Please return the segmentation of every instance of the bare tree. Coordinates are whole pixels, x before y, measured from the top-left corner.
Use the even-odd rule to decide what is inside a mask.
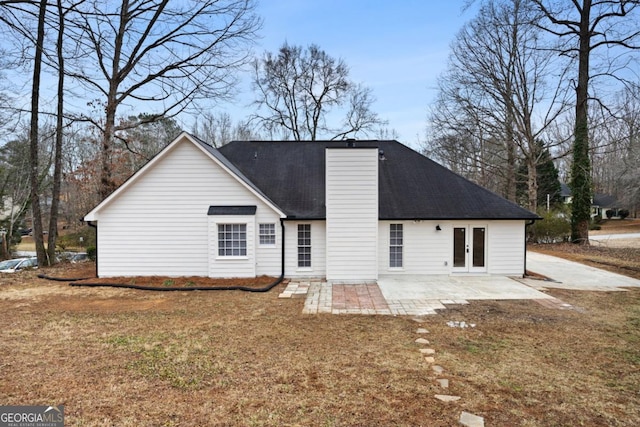
[[[123,143],[127,150],[128,154],[131,174],[135,172],[164,148],[182,132],[181,128],[173,118],[162,118],[149,121],[149,113],[144,113],[123,119],[118,122],[119,127],[122,129],[117,138]]]
[[[133,1],[123,0],[117,3],[105,0],[95,0],[84,4],[72,20],[78,27],[79,39],[86,56],[83,67],[79,67],[69,75],[97,94],[97,103],[103,113],[99,119],[85,115],[83,119],[90,121],[101,130],[102,138],[101,156],[102,162],[100,195],[104,197],[116,188],[110,170],[114,148],[119,132],[124,129],[116,120],[119,108],[129,103],[134,104],[145,103],[145,109],[155,111],[145,119],[152,121],[162,117],[172,117],[203,100],[220,100],[230,97],[235,81],[235,71],[249,59],[249,47],[261,22],[254,13],[255,6],[253,0],[217,0],[170,2],[166,0]]]
[[[58,79],[57,84],[56,125],[55,138],[55,142],[53,150],[54,159],[53,162],[53,174],[51,198],[51,204],[50,208],[47,247],[47,256],[49,264],[53,264],[56,259],[55,253],[58,234],[58,220],[62,175],[62,170],[64,119],[65,65],[64,45],[65,39],[65,31],[66,15],[85,0],[80,0],[78,4],[72,4],[69,8],[65,8],[62,0],[57,0],[56,8],[57,12],[57,37],[55,47]]]
[[[479,169],[480,174],[473,177],[484,185],[492,184],[487,181],[500,175],[502,183],[497,190],[510,200],[516,201],[516,171],[518,160],[522,158],[528,168],[528,208],[535,211],[537,207],[537,179],[536,172],[541,152],[538,145],[541,136],[564,110],[564,95],[557,85],[549,84],[551,72],[560,69],[552,62],[553,54],[539,50],[540,32],[531,22],[531,11],[525,0],[492,1],[484,2],[477,17],[459,33],[453,46],[448,70],[439,81],[439,96],[431,115],[432,128],[436,129],[435,147],[439,152],[453,154],[467,163],[472,170]],[[453,143],[455,147],[442,147]]]
[[[640,86],[635,85],[621,90],[616,97],[616,103],[609,108],[615,114],[606,116],[606,120],[598,128],[591,130],[590,139],[592,143],[592,151],[591,155],[592,163],[594,191],[614,195],[621,204],[620,208],[627,208],[636,213],[640,207]]]
[[[100,201],[99,195],[100,151],[100,137],[99,130],[91,125],[78,123],[66,129],[64,143],[65,143],[63,160],[65,172],[61,191],[65,202],[61,209],[68,224],[73,224]]]
[[[348,67],[344,61],[332,57],[316,45],[311,45],[307,48],[289,45],[285,42],[276,55],[267,51],[262,58],[254,61],[254,84],[257,95],[256,104],[258,111],[254,117],[270,135],[281,135],[283,139],[306,140],[315,140],[322,136],[334,139],[353,137],[373,131],[384,122],[370,109],[374,101],[370,89],[350,81]],[[330,113],[341,108],[345,111],[342,121],[338,126],[329,124],[327,117]]]
[[[6,142],[0,149],[0,202],[3,209],[8,215],[2,226],[6,229],[6,234],[7,238],[3,241],[3,251],[2,256],[7,256],[10,249],[10,239],[14,234],[17,226],[21,224],[28,209],[30,201],[30,184],[29,175],[30,171],[29,162],[29,145],[27,139],[14,139]]]
[[[57,225],[62,173],[62,148],[64,117],[64,95],[65,91],[64,68],[65,55],[64,46],[66,42],[65,33],[66,15],[85,0],[74,2],[59,0],[53,4],[49,2],[23,1],[2,1],[0,19],[12,31],[14,48],[11,54],[13,63],[25,65],[34,63],[30,108],[24,111],[31,114],[30,137],[33,161],[29,164],[32,171],[30,179],[31,192],[40,195],[51,187],[50,210],[43,211],[39,201],[31,200],[34,237],[40,266],[48,265],[54,262],[57,237]],[[58,78],[56,110],[53,114],[40,106],[40,79],[44,69],[53,69]],[[38,147],[44,140],[49,140],[49,132],[43,139],[37,116],[48,115],[56,117],[56,133],[55,142],[50,146],[45,146],[45,153],[51,151],[52,158],[47,160],[46,165],[38,164],[41,157]],[[47,248],[43,256],[44,245],[43,236],[44,228],[41,220],[48,215],[49,220]],[[51,180],[41,173],[51,160],[53,164],[53,176]],[[56,40],[52,42],[47,34],[57,34]],[[15,116],[23,111],[15,110]],[[34,37],[34,27],[38,27]],[[36,51],[31,59],[31,51]]]
[[[234,140],[253,140],[260,139],[260,135],[250,125],[247,121],[234,124],[230,115],[225,112],[218,114],[207,112],[197,117],[192,130],[193,134],[204,141],[216,147],[220,147]]]
[[[594,76],[609,76],[623,81],[620,73],[616,72],[628,66],[630,59],[619,55],[620,49],[640,49],[640,20],[638,14],[640,1],[626,0],[574,0],[570,2],[547,0],[532,0],[545,20],[539,27],[565,41],[563,47],[559,50],[560,54],[571,58],[577,65],[577,77],[575,85],[575,120],[573,150],[573,158],[570,183],[573,197],[572,208],[572,242],[589,244],[589,224],[592,193],[591,168],[589,153],[589,125],[588,102],[596,99],[590,91],[593,87],[593,78],[591,61],[593,51],[606,49],[608,54],[600,70]]]
[[[43,239],[42,217],[40,207],[38,170],[39,160],[38,156],[39,130],[39,105],[41,72],[47,0],[41,0],[39,5],[38,16],[37,34],[33,64],[32,92],[31,93],[31,114],[29,138],[30,152],[30,158],[29,179],[31,187],[31,205],[33,217],[33,233],[37,257],[39,265],[48,265],[47,255],[45,251]]]

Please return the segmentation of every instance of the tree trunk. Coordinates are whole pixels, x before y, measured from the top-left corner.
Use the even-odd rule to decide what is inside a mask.
[[[529,210],[533,212],[537,212],[538,204],[538,188],[537,165],[537,157],[532,155],[527,157],[528,180],[527,179],[528,197],[528,206]]]
[[[106,103],[105,108],[105,125],[103,134],[101,156],[100,195],[101,199],[105,198],[115,190],[116,186],[112,174],[112,166],[113,142],[115,134],[115,128],[116,112],[118,104],[117,92],[120,81],[120,62],[126,29],[126,24],[128,19],[129,7],[129,0],[123,0],[120,11],[118,32],[116,34],[114,46],[113,57]]]
[[[65,18],[63,13],[62,2],[58,0],[57,4],[58,16],[58,34],[56,50],[57,50],[58,67],[57,108],[57,117],[55,141],[54,154],[54,169],[52,193],[47,251],[50,265],[55,263],[55,252],[57,239],[58,219],[59,205],[62,174],[62,154],[63,132],[64,92],[64,57],[63,52],[64,22]]]
[[[112,161],[113,139],[115,124],[115,106],[111,106],[108,101],[106,112],[106,121],[102,138],[101,159],[100,188],[100,198],[103,199],[107,197],[115,189],[115,185],[112,174]]]
[[[573,242],[588,245],[589,241],[589,227],[592,191],[591,186],[591,170],[589,154],[588,121],[588,86],[589,78],[590,34],[590,16],[591,0],[583,0],[583,6],[581,12],[579,43],[578,74],[578,81],[576,89],[575,132],[573,148],[573,161],[571,171],[571,187],[573,198],[572,206],[571,237]]]
[[[37,258],[40,265],[48,265],[46,252],[44,246],[42,220],[39,197],[38,154],[39,131],[38,126],[40,77],[41,71],[46,10],[47,0],[41,0],[39,6],[38,25],[34,59],[31,102],[30,139],[30,164],[29,175],[31,187],[31,202],[33,222],[33,235],[36,247]]]
[[[514,122],[513,116],[513,112],[510,99],[506,99],[506,118],[505,139],[507,155],[506,173],[505,194],[507,199],[513,202],[516,202],[516,163],[515,143],[514,138],[515,138],[513,126]],[[510,87],[507,92],[511,94]]]

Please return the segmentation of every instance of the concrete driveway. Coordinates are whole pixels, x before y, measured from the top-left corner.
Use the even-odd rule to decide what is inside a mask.
[[[551,256],[529,251],[527,251],[527,270],[541,274],[553,280],[545,281],[527,279],[522,279],[524,283],[537,289],[552,288],[559,288],[592,291],[620,291],[630,287],[640,287],[640,280],[635,279],[582,264]]]
[[[590,240],[603,241],[609,240],[624,239],[640,239],[640,233],[629,233],[625,234],[610,234],[590,235],[589,238]]]

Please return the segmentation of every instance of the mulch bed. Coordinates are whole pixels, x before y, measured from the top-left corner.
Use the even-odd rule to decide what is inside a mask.
[[[95,263],[85,263],[81,265],[71,264],[63,264],[49,268],[40,270],[40,273],[52,278],[65,279],[77,285],[88,284],[101,284],[134,285],[138,287],[147,287],[152,288],[156,287],[177,288],[210,287],[218,287],[239,286],[251,288],[262,288],[274,282],[277,278],[265,275],[254,278],[229,278],[225,279],[196,276],[182,277],[156,276],[116,277],[97,278],[95,274]]]

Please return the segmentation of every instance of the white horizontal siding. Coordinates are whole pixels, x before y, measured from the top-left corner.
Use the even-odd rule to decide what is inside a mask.
[[[326,277],[326,242],[325,238],[326,230],[326,224],[324,220],[317,220],[315,221],[285,221],[285,259],[286,263],[285,268],[285,276],[292,278],[315,277],[313,278]],[[311,268],[298,268],[298,224],[311,224]]]
[[[476,224],[463,221],[380,221],[379,230],[379,272],[386,275],[419,274],[451,274],[453,257],[453,227],[481,226],[486,227],[487,237],[486,253],[487,259],[487,273],[498,275],[521,275],[524,269],[524,221],[488,221]],[[389,224],[403,224],[404,237],[403,256],[403,268],[389,268]],[[436,231],[436,225],[440,225],[441,231]]]
[[[278,215],[273,215],[269,216],[262,214],[256,218],[256,231],[255,235],[256,249],[256,262],[255,271],[257,276],[266,275],[278,277],[282,272],[282,253],[281,249],[282,241],[282,232]],[[276,244],[263,246],[259,244],[259,223],[271,223],[275,225],[276,240]]]
[[[384,275],[421,274],[449,274],[451,243],[448,233],[444,229],[444,223],[432,221],[379,221],[379,273]],[[403,224],[403,268],[390,268],[389,264],[390,242],[390,224]],[[439,224],[443,230],[438,232],[435,228]]]
[[[187,139],[177,144],[150,168],[140,175],[121,193],[97,213],[98,227],[98,274],[102,277],[118,276],[153,275],[182,276],[188,275],[205,276],[209,275],[209,239],[207,210],[210,205],[257,205],[255,223],[278,223],[279,217],[276,213]],[[270,251],[256,250],[257,271],[261,274],[278,275],[280,270],[278,259],[277,266]],[[263,260],[261,256],[267,251],[270,255]]]
[[[336,281],[365,281],[377,279],[378,227],[378,148],[326,149],[326,200],[327,280]]]
[[[490,274],[503,275],[511,275],[520,276],[524,274],[525,228],[525,221],[514,220],[512,221],[494,221],[490,222],[490,227],[488,231],[488,271]]]

